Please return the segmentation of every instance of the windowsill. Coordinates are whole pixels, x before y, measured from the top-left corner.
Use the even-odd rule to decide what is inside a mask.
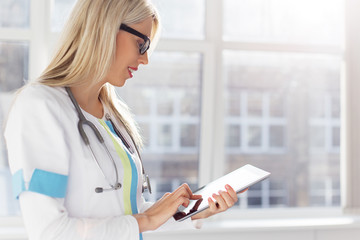
[[[184,235],[210,235],[214,233],[234,234],[235,233],[254,233],[258,234],[277,231],[279,232],[304,231],[317,231],[338,230],[345,231],[349,229],[360,229],[360,216],[348,216],[340,214],[337,209],[331,210],[324,210],[323,214],[313,210],[313,214],[309,215],[306,210],[283,211],[280,209],[277,211],[255,211],[251,210],[247,211],[234,211],[229,214],[224,213],[218,217],[214,217],[204,221],[203,225],[201,230],[183,230],[181,235],[183,240]],[[27,239],[26,232],[20,217],[12,217],[8,218],[0,218],[0,239]],[[150,232],[144,234],[155,239],[159,236],[175,236],[174,231],[168,232]],[[278,212],[277,217],[274,216],[274,212]]]
[[[230,220],[208,221],[204,222],[201,230],[191,230],[155,232],[151,232],[144,234],[150,239],[164,239],[170,237],[174,240],[187,238],[192,239],[191,236],[196,236],[201,237],[198,239],[206,239],[212,236],[223,236],[225,240],[228,236],[232,236],[240,234],[246,235],[251,234],[251,236],[263,236],[269,233],[275,233],[275,232],[295,234],[299,232],[324,232],[336,230],[336,231],[345,232],[355,229],[360,231],[360,216],[349,217],[345,217],[322,218],[311,218],[289,219],[243,220]],[[181,238],[177,238],[176,236],[181,236]]]
[[[324,229],[329,228],[333,229],[348,228],[360,228],[360,216],[353,217],[347,216],[348,217],[342,216],[344,217],[320,218],[309,218],[287,219],[268,219],[264,220],[260,219],[256,220],[226,220],[215,222],[205,222],[202,229],[206,231],[213,231],[211,230],[220,231],[222,230],[227,231],[231,230],[240,231],[248,231],[271,230],[286,230],[299,229],[303,230],[310,229]]]

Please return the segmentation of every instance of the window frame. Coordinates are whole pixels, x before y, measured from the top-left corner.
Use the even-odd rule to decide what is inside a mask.
[[[287,218],[320,216],[342,216],[346,214],[360,214],[360,189],[355,188],[360,180],[360,175],[356,173],[360,168],[360,164],[355,160],[360,158],[360,149],[357,145],[360,133],[356,124],[360,122],[360,112],[357,107],[357,95],[360,90],[360,83],[356,80],[360,78],[360,70],[357,66],[358,59],[360,59],[360,34],[355,23],[360,22],[360,3],[352,0],[345,0],[346,24],[345,32],[346,40],[346,50],[340,47],[309,45],[258,43],[224,41],[220,33],[223,29],[223,6],[222,1],[214,0],[205,0],[205,40],[189,40],[161,39],[158,44],[157,51],[186,51],[201,53],[203,57],[203,77],[201,93],[201,105],[199,160],[199,185],[204,184],[222,175],[224,171],[225,155],[225,128],[213,126],[224,126],[224,118],[225,114],[223,94],[225,90],[222,54],[223,50],[262,51],[283,52],[320,53],[339,55],[344,55],[343,75],[341,81],[341,135],[341,188],[342,206],[334,208],[264,209],[248,210],[236,209],[214,217],[213,220],[248,218],[258,219],[263,218]],[[29,41],[29,79],[35,79],[46,66],[59,34],[51,32],[50,23],[51,2],[46,0],[31,0],[30,7],[30,29],[8,29],[0,28],[0,40],[14,40]],[[22,226],[21,216],[1,217],[0,227]]]

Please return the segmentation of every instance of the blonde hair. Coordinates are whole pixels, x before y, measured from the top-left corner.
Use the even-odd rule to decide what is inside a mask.
[[[153,23],[152,38],[157,38],[159,27],[159,17],[155,8],[148,0],[78,0],[75,5],[62,33],[58,48],[50,63],[39,78],[37,82],[49,86],[57,87],[68,86],[75,86],[86,82],[91,85],[95,85],[98,82],[104,79],[115,57],[116,45],[116,37],[121,23],[129,25],[141,22],[149,17],[153,17]],[[129,109],[126,104],[117,97],[115,89],[112,85],[106,83],[102,88],[99,96],[103,103],[110,109],[117,119],[121,121],[137,146],[142,147],[142,140],[135,122]]]

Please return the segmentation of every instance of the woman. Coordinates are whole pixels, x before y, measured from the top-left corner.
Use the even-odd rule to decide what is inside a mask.
[[[195,220],[205,218],[228,209],[237,201],[236,192],[228,185],[227,191],[214,195],[217,205],[209,198],[210,208],[181,223],[175,221],[172,217],[180,205],[188,206],[190,200],[202,198],[193,194],[185,183],[173,192],[166,194],[154,204],[145,202],[142,196],[143,189],[148,187],[147,178],[137,149],[141,147],[142,142],[136,126],[127,107],[115,95],[114,86],[122,87],[127,79],[131,78],[140,65],[148,63],[148,51],[150,43],[157,35],[159,27],[159,16],[149,1],[143,0],[78,0],[74,8],[62,35],[59,48],[48,66],[38,80],[24,87],[18,95],[9,115],[5,132],[8,149],[10,167],[13,174],[14,192],[19,199],[24,221],[30,239],[142,239],[142,232],[168,226],[177,228],[192,227]]]

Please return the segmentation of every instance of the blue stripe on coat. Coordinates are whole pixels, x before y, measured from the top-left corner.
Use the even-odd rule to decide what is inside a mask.
[[[21,169],[19,170],[13,174],[12,178],[12,182],[13,196],[17,199],[21,192],[25,191],[26,190],[25,185],[23,174],[23,170]]]
[[[38,193],[52,197],[59,198],[64,198],[66,194],[68,180],[68,176],[52,172],[42,170],[38,169],[35,169],[30,180],[28,190],[26,188],[23,175],[23,171],[22,169],[18,171],[13,175],[13,193],[17,199],[20,194],[25,191],[29,191]]]

